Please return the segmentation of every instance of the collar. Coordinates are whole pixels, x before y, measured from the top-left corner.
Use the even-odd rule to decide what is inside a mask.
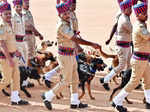
[[[89,68],[91,73],[95,74],[96,70],[94,69],[92,69],[94,68],[90,66]]]
[[[123,13],[122,14],[122,15],[130,20],[130,16],[128,16]]]
[[[15,10],[14,12],[14,16],[16,16],[22,18]]]
[[[60,20],[62,24],[69,26],[70,26],[70,23],[65,21],[61,19],[62,20]]]

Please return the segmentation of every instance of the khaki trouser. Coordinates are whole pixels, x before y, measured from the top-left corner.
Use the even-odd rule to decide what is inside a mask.
[[[35,57],[36,53],[36,43],[35,36],[33,35],[26,35],[25,41],[27,42],[28,48],[28,59],[32,59],[31,58]]]
[[[19,59],[19,66],[27,66],[28,62],[28,49],[27,42],[25,41],[23,42],[16,42],[17,48],[19,52],[20,52],[23,58],[23,60],[21,59]],[[24,61],[26,62],[23,62]]]
[[[128,67],[126,69],[128,69],[132,66],[130,65],[131,53],[131,47],[124,48],[117,46],[116,49],[119,60],[119,65],[118,66],[114,68],[115,73],[119,73],[125,69],[126,68],[124,67]]]
[[[79,79],[77,69],[77,64],[75,56],[65,56],[59,55],[58,58],[59,65],[60,67],[61,73],[63,76],[62,80],[53,88],[53,92],[56,94],[57,94],[63,90],[64,88],[69,86],[70,85],[72,86],[71,91],[73,93],[78,93],[78,89]]]
[[[1,81],[0,82],[0,92],[3,88],[4,90],[10,83],[11,85],[11,90],[14,91],[19,91],[20,89],[20,73],[18,67],[18,62],[17,58],[13,58],[13,60],[15,64],[15,66],[14,67],[10,67],[9,62],[8,64],[8,60],[4,59],[0,59],[1,67],[3,75],[3,77]]]
[[[150,88],[150,66],[148,61],[144,61],[138,60],[132,58],[131,63],[132,69],[132,73],[131,78],[128,84],[126,85],[125,90],[128,92],[130,92],[137,87],[137,86],[140,82],[141,79],[144,78],[144,88],[145,90],[149,90]]]

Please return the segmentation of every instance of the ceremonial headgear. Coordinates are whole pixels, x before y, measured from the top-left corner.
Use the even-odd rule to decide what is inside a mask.
[[[69,1],[59,4],[57,4],[56,7],[57,11],[59,15],[65,12],[70,10],[71,2],[70,0],[67,0]]]
[[[7,10],[11,10],[11,5],[7,2],[0,2],[0,10],[1,14],[2,12]]]
[[[22,5],[22,0],[13,0],[13,2],[14,6],[18,5]]]
[[[141,3],[134,5],[133,8],[136,15],[137,16],[141,13],[147,13],[147,4],[146,4],[142,2]]]
[[[132,5],[131,0],[124,0],[126,1],[122,1],[120,4],[121,11],[122,10],[124,10],[128,8],[132,7]]]

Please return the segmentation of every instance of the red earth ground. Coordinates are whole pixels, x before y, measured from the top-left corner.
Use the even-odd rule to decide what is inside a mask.
[[[78,0],[77,7],[77,14],[79,21],[79,28],[81,32],[82,37],[88,40],[97,42],[102,46],[105,51],[105,52],[112,53],[109,51],[109,47],[105,45],[105,41],[106,41],[108,37],[113,24],[115,19],[115,16],[119,9],[118,8],[117,0]],[[69,89],[65,89],[63,92],[64,98],[60,100],[54,99],[53,104],[53,112],[113,112],[114,110],[111,106],[109,100],[108,100],[113,88],[117,86],[112,82],[111,85],[111,91],[108,92],[104,90],[102,86],[99,82],[99,77],[100,77],[104,76],[100,73],[97,73],[95,78],[93,79],[92,86],[92,93],[95,98],[95,100],[90,100],[89,96],[87,94],[83,97],[82,102],[88,103],[89,107],[86,109],[71,110],[69,107]],[[55,41],[56,39],[56,30],[57,16],[55,6],[56,8],[56,0],[30,0],[31,2],[31,10],[33,14],[35,21],[36,26],[39,30],[44,36],[46,41],[47,40],[51,40]],[[34,80],[35,84],[35,87],[27,90],[32,94],[32,98],[27,98],[21,91],[21,97],[22,97],[30,102],[30,106],[11,106],[10,103],[10,98],[5,96],[1,93],[0,94],[0,112],[48,112],[48,111],[44,106],[41,99],[40,95],[49,89],[44,86],[39,86]],[[143,106],[142,100],[144,96],[142,90],[135,90],[127,97],[135,103],[129,105],[129,104],[124,103],[125,106],[127,106],[129,111],[132,112],[149,112],[148,110],[144,109],[144,104]],[[132,22],[134,23],[135,19],[134,12],[132,15]],[[58,78],[56,75],[53,79],[56,82]],[[110,60],[106,59],[108,60],[105,60],[106,63],[110,64]],[[51,51],[56,53],[56,49],[51,49]],[[113,41],[110,46],[114,47]],[[39,44],[40,42],[37,38],[37,43]]]

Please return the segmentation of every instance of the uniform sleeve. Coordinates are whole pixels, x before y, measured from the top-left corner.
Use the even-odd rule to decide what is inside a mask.
[[[150,39],[150,33],[144,25],[141,25],[140,28],[140,32],[139,33],[143,39],[147,40]]]
[[[78,21],[75,13],[71,15],[71,20],[72,26],[74,31],[78,31]]]
[[[58,33],[60,33],[64,38],[71,39],[74,35],[74,33],[72,29],[66,25],[61,25],[58,29]]]
[[[0,27],[0,40],[6,40],[6,39],[5,36],[6,38],[5,33],[4,26],[2,24]]]
[[[115,23],[118,23],[118,21],[122,13],[119,11],[116,15],[115,19]]]

